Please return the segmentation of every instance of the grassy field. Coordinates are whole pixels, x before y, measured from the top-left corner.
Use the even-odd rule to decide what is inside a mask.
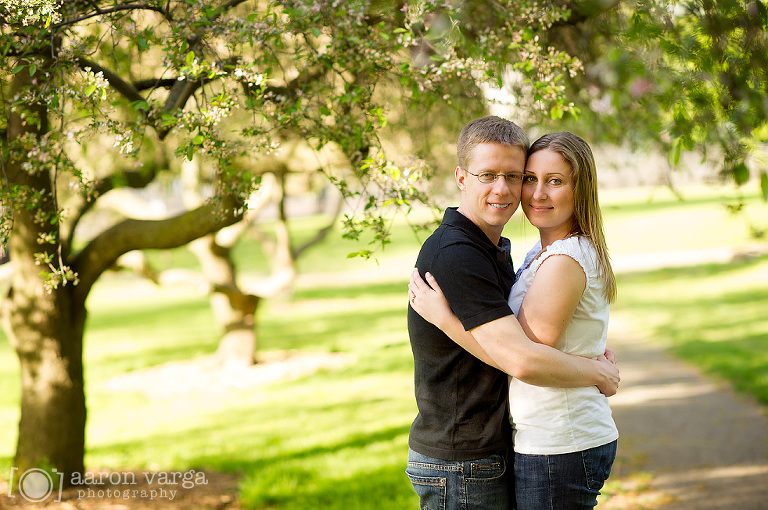
[[[736,389],[754,396],[762,403],[768,405],[768,264],[768,256],[725,264],[708,264],[620,275],[621,298],[612,313],[628,317],[633,331],[662,345],[676,355],[702,368],[705,372],[732,383]]]
[[[342,365],[277,383],[247,387],[202,386],[180,378],[172,381],[184,391],[167,392],[163,379],[148,391],[116,387],[118,376],[169,362],[199,358],[216,350],[217,333],[206,298],[189,286],[159,288],[126,274],[109,274],[95,288],[89,300],[89,321],[85,344],[87,397],[89,409],[86,465],[91,469],[175,470],[204,469],[238,474],[242,502],[245,508],[399,509],[418,506],[404,471],[409,426],[415,414],[412,384],[412,360],[405,327],[406,283],[420,240],[401,223],[395,224],[393,243],[373,260],[346,259],[346,253],[360,249],[357,244],[336,240],[314,249],[300,262],[301,275],[294,296],[266,301],[260,310],[258,329],[261,352],[291,351],[344,356]],[[729,263],[693,263],[680,268],[622,272],[619,276],[619,299],[613,313],[623,315],[636,331],[768,404],[768,257]],[[752,242],[744,216],[731,216],[722,204],[721,191],[695,189],[684,203],[662,190],[604,193],[603,204],[608,238],[615,260],[635,254],[747,246]],[[19,397],[18,364],[5,337],[0,338],[0,478],[9,472],[15,447]],[[253,280],[264,271],[264,258],[252,243],[246,243],[236,252],[239,264]],[[513,255],[518,261],[537,236],[516,217],[505,232],[513,239]],[[768,207],[758,201],[754,192],[748,196],[747,211],[754,222],[768,225]],[[155,253],[159,263],[192,265],[187,253]],[[307,237],[321,220],[310,218],[298,223],[297,237]]]

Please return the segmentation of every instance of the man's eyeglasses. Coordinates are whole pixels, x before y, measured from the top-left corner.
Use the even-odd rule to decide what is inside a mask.
[[[486,184],[490,184],[495,182],[498,177],[503,177],[507,184],[515,184],[523,181],[523,173],[519,172],[515,172],[504,174],[498,174],[490,172],[483,172],[479,174],[475,174],[463,168],[461,169],[465,171],[471,175],[476,176],[480,183]]]

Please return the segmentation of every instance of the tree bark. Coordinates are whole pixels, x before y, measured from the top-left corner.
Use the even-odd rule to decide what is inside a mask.
[[[243,292],[236,283],[236,270],[231,258],[231,247],[218,244],[215,235],[209,235],[190,244],[190,248],[194,252],[201,264],[205,278],[211,286],[210,302],[217,321],[223,328],[223,333],[216,353],[224,363],[247,366],[253,364],[257,347],[256,321],[255,316],[261,297]]]
[[[19,276],[3,313],[6,330],[19,358],[21,373],[21,414],[17,447],[14,464],[21,472],[33,467],[57,470],[65,487],[72,478],[72,473],[84,473],[86,410],[82,362],[83,332],[86,313],[83,306],[73,311],[69,286],[49,294],[45,292],[39,276],[20,276],[25,269],[15,262],[14,266]],[[17,262],[26,251],[13,248],[13,256]]]
[[[33,160],[31,170],[24,170],[20,158],[9,158],[4,167],[9,184],[39,193],[38,207],[29,210],[23,204],[13,203],[13,224],[10,247],[14,270],[9,296],[2,303],[3,324],[18,355],[21,371],[21,413],[18,442],[14,465],[21,471],[34,467],[57,469],[65,486],[73,472],[83,472],[84,438],[86,415],[82,360],[82,339],[86,313],[84,303],[73,303],[72,284],[61,285],[50,292],[46,292],[40,266],[36,263],[34,254],[42,252],[51,256],[55,267],[59,267],[68,254],[60,252],[60,231],[58,222],[43,221],[35,216],[37,211],[56,211],[52,181],[48,171],[37,169]],[[9,145],[30,133],[37,142],[48,130],[47,109],[45,105],[37,103],[25,105],[38,122],[24,121],[15,110],[9,113],[7,136]],[[13,76],[12,95],[30,86],[31,78],[26,69]],[[39,238],[52,235],[58,244],[39,244]]]

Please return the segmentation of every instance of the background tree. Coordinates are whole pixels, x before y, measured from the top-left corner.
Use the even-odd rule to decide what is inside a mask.
[[[560,116],[571,108],[563,99],[556,77],[573,72],[578,63],[566,54],[541,48],[537,34],[567,14],[566,9],[517,1],[486,3],[354,1],[149,0],[145,2],[21,0],[0,5],[0,72],[3,76],[2,157],[3,242],[8,243],[14,274],[2,311],[4,327],[19,356],[22,375],[22,405],[15,465],[22,471],[33,466],[56,468],[68,482],[70,473],[83,471],[85,408],[82,359],[86,299],[95,282],[121,256],[133,250],[174,247],[211,234],[242,219],[248,194],[259,185],[259,176],[235,164],[238,157],[257,159],[278,151],[281,140],[297,136],[317,151],[332,144],[349,163],[349,174],[327,171],[327,178],[362,207],[344,220],[349,237],[371,228],[376,242],[388,242],[384,212],[424,197],[416,186],[422,166],[397,166],[385,155],[379,135],[388,120],[388,100],[394,94],[402,101],[450,102],[455,95],[482,102],[478,81],[501,83],[501,73],[511,66],[532,93],[520,106]],[[163,145],[178,159],[200,158],[214,176],[205,202],[159,220],[124,218],[82,239],[75,234],[99,200],[122,187],[142,188],[181,166],[156,156]],[[89,142],[98,137],[112,138],[111,164],[88,168],[87,161],[104,157],[89,151]]]
[[[667,154],[671,167],[677,166],[684,151],[695,151],[721,172],[723,179],[742,185],[752,177],[760,180],[763,197],[768,201],[768,171],[765,148],[768,134],[768,9],[764,1],[738,0],[711,1],[703,0],[622,2],[598,0],[573,4],[571,14],[544,34],[544,45],[551,45],[579,58],[584,64],[584,71],[563,82],[567,96],[573,103],[579,115],[564,119],[565,125],[578,132],[589,132],[595,142],[624,143],[633,148],[642,147]],[[549,122],[547,128],[563,129],[563,122]]]

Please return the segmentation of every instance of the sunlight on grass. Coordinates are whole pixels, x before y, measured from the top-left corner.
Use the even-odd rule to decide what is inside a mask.
[[[116,400],[113,393],[103,389],[107,372],[99,371],[91,386],[88,465],[155,469],[172,465],[175,469],[204,468],[243,473],[242,496],[245,507],[258,508],[275,504],[282,508],[325,508],[378,507],[361,504],[375,493],[379,508],[400,508],[413,505],[415,496],[403,472],[409,424],[415,414],[410,353],[405,327],[405,281],[386,284],[348,285],[344,288],[301,288],[293,298],[266,302],[260,313],[260,342],[263,350],[341,351],[355,354],[356,362],[342,371],[323,371],[301,379],[243,391],[179,395],[166,399],[130,393]],[[142,307],[174,310],[183,303],[195,311],[199,298],[181,295],[170,296],[158,290],[157,301],[145,299]],[[101,362],[118,363],[109,354],[115,350],[102,345],[97,351]],[[150,360],[159,361],[156,348],[147,342],[143,347]],[[374,489],[367,481],[373,476],[382,478]],[[92,314],[97,321],[99,305],[93,305]],[[168,347],[169,356],[177,346],[175,339]],[[215,348],[215,335],[210,336],[210,349]],[[184,352],[175,352],[182,360]]]
[[[647,193],[646,202],[625,202],[627,191],[621,190],[600,191],[607,241],[612,254],[643,253],[658,251],[683,250],[743,245],[755,242],[751,237],[750,224],[755,223],[768,229],[768,206],[758,198],[758,192],[750,186],[742,198],[746,206],[740,214],[731,213],[725,204],[732,203],[740,194],[723,187],[695,187],[681,191],[685,200],[680,200],[669,191],[660,188],[653,194]]]
[[[714,264],[623,275],[619,276],[620,297],[612,312],[632,322],[631,329],[668,348],[675,354],[699,366],[712,375],[728,380],[739,390],[753,395],[764,404],[768,404],[768,325],[765,312],[768,308],[768,256],[760,259],[726,264]]]
[[[3,476],[10,471],[11,459],[14,455],[17,439],[17,430],[20,417],[20,397],[19,393],[20,383],[20,370],[17,356],[3,334],[0,331],[0,472]]]

